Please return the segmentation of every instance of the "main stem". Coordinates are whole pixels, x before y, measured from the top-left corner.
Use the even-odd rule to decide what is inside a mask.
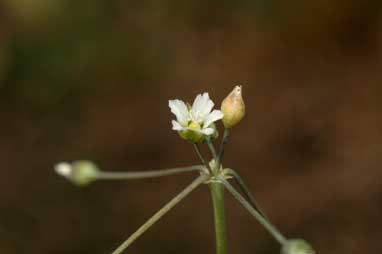
[[[213,202],[214,212],[215,231],[216,235],[216,254],[227,254],[228,251],[227,246],[226,223],[225,207],[224,194],[224,185],[217,181],[212,181],[210,184],[210,188]]]

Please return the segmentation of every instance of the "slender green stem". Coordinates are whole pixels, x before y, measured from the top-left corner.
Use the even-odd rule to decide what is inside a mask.
[[[226,223],[225,207],[224,194],[224,185],[218,181],[215,180],[210,183],[210,188],[213,202],[214,212],[215,229],[216,239],[216,254],[227,254],[228,252],[227,244]]]
[[[214,159],[216,160],[218,157],[218,155],[216,151],[215,147],[210,138],[209,138],[205,140],[207,141],[206,142],[211,152]]]
[[[276,227],[272,224],[265,218],[255,209],[254,209],[248,201],[237,191],[235,189],[231,184],[222,177],[220,175],[219,180],[234,197],[248,210],[250,214],[254,216],[259,222],[261,224],[267,229],[278,242],[282,245],[287,241],[286,239]]]
[[[182,173],[189,172],[202,171],[204,167],[203,165],[195,165],[193,166],[183,167],[167,169],[157,170],[146,171],[124,172],[106,172],[102,171],[98,173],[97,174],[97,180],[125,180],[140,179],[158,177],[167,176]]]
[[[203,164],[205,165],[207,169],[209,169],[211,173],[213,172],[207,160],[206,160],[201,152],[199,145],[196,143],[195,142],[194,146],[196,153],[197,151],[198,156]]]
[[[215,162],[212,169],[213,172],[215,176],[217,176],[219,172],[219,170],[220,168],[218,163],[215,163],[218,162],[218,155],[216,151],[215,147],[211,140],[212,139],[207,139],[206,141],[209,148],[211,152]]]
[[[114,251],[113,250],[112,254],[119,254],[121,253],[130,245],[137,239],[148,229],[160,219],[177,204],[190,193],[196,188],[200,185],[206,180],[207,180],[209,176],[205,174],[203,174],[197,178],[189,185],[169,202],[157,212],[137,230]]]
[[[229,137],[230,133],[230,129],[226,128],[225,128],[222,140],[219,151],[218,164],[219,166],[222,162],[224,157],[224,150],[225,146],[228,142]]]
[[[249,189],[242,178],[239,173],[232,169],[227,169],[228,174],[232,175],[233,176],[241,191],[243,192],[247,199],[250,203],[264,218],[268,219],[265,213],[261,207],[259,205]]]

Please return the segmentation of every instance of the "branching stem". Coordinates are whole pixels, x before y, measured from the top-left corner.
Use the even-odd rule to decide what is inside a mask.
[[[248,201],[237,191],[235,189],[231,184],[222,177],[220,175],[219,180],[234,197],[248,210],[250,214],[256,218],[259,222],[261,224],[265,227],[278,242],[282,245],[286,242],[286,239],[276,227],[272,224],[265,218],[255,209],[254,209]]]
[[[196,188],[200,185],[206,180],[207,180],[209,176],[204,174],[197,178],[189,185],[169,202],[157,212],[137,230],[114,251],[113,250],[112,254],[120,254],[145,232],[147,230],[166,214],[169,211],[177,204]]]
[[[241,191],[243,192],[247,199],[250,203],[264,218],[268,219],[265,213],[261,207],[258,204],[256,200],[242,178],[239,173],[232,169],[227,169],[228,174],[233,176]]]

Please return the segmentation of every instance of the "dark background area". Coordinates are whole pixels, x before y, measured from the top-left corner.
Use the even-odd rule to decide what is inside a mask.
[[[144,170],[189,165],[199,162],[192,148],[171,130],[171,114],[167,105],[168,99],[179,98],[191,101],[197,93],[208,91],[217,106],[236,84],[242,84],[247,108],[246,118],[233,130],[231,143],[227,146],[225,164],[240,171],[273,222],[289,237],[301,237],[310,241],[319,254],[360,253],[381,254],[382,224],[381,220],[382,204],[381,172],[382,158],[382,73],[382,22],[380,1],[339,0],[301,1],[258,0],[254,1],[209,1],[37,0],[2,0],[0,4],[0,254],[47,253],[61,254],[74,253],[108,254],[150,216],[193,179],[193,174],[141,181],[121,182],[98,182],[86,188],[78,188],[54,173],[53,165],[60,161],[70,161],[83,158],[92,160],[105,170]],[[130,247],[131,253],[214,253],[213,217],[208,188],[203,185]],[[279,246],[263,228],[227,194],[230,253],[279,253]]]

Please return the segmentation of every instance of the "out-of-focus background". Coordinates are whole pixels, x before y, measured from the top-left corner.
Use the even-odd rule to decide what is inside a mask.
[[[236,84],[242,84],[247,108],[246,119],[232,131],[232,138],[226,150],[226,165],[239,170],[274,223],[289,237],[303,237],[313,244],[318,253],[332,254],[345,253],[382,253],[382,223],[382,169],[382,33],[381,2],[356,0],[296,1],[261,0],[229,1],[209,1],[37,0],[1,0],[0,7],[0,254],[47,253],[58,254],[76,253],[108,254],[158,209],[193,179],[193,174],[144,181],[122,182],[98,182],[86,188],[78,188],[54,173],[53,166],[56,162],[90,158],[106,170],[140,170],[188,165],[199,162],[191,147],[171,130],[171,114],[167,105],[168,99],[181,98],[191,102],[197,93],[208,91],[217,106]],[[130,247],[131,253],[214,253],[214,238],[211,202],[207,187],[202,186]],[[279,246],[263,228],[227,194],[230,253],[279,253]]]

